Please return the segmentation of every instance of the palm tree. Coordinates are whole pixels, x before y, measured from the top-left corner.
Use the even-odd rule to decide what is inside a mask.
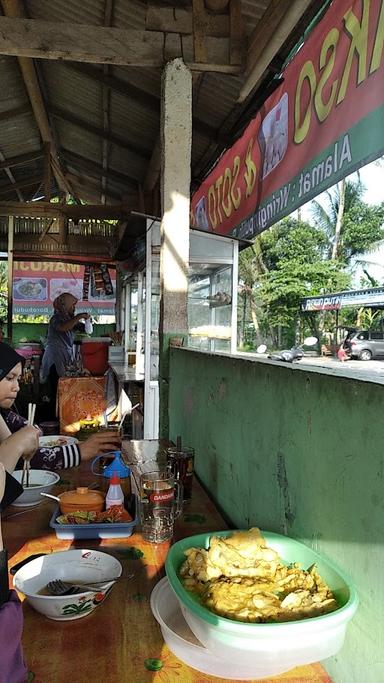
[[[329,243],[329,259],[334,260],[340,256],[342,237],[342,229],[344,216],[356,202],[362,199],[364,188],[358,175],[358,182],[343,179],[335,186],[326,192],[327,200],[327,206],[323,206],[319,201],[314,200],[311,205],[311,212],[316,226],[323,230],[328,237]]]

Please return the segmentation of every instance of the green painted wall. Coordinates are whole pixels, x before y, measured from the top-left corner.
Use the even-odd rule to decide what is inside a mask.
[[[21,339],[25,339],[28,341],[40,341],[40,337],[45,337],[46,335],[48,324],[46,323],[13,323],[13,344],[16,345]],[[109,324],[101,325],[95,324],[94,329],[93,336],[100,336],[116,329],[114,324],[108,325]],[[6,332],[6,325],[5,330]]]
[[[181,433],[184,444],[196,447],[196,473],[209,490],[224,514],[236,527],[245,528],[254,525],[296,537],[335,561],[350,575],[356,586],[360,597],[359,610],[349,627],[345,644],[339,655],[323,663],[336,683],[378,683],[384,680],[384,490],[384,430],[383,409],[384,387],[376,384],[305,371],[302,366],[277,366],[272,363],[216,356],[172,348],[170,362],[170,439]]]

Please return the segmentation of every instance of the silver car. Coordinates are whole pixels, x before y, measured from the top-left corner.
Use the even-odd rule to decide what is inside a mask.
[[[351,357],[367,361],[372,359],[376,359],[384,357],[384,332],[380,331],[361,330],[349,334],[344,341],[344,348],[349,351]]]

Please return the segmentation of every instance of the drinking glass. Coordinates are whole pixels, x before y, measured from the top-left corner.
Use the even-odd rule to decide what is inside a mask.
[[[195,452],[193,448],[187,447],[169,447],[167,450],[167,461],[170,468],[174,475],[176,480],[180,481],[183,487],[183,492],[184,500],[187,500],[191,498],[192,490],[192,485],[194,469],[194,458]]]
[[[160,543],[172,539],[174,521],[182,513],[183,494],[182,485],[175,478],[168,468],[165,469],[142,473],[140,477],[140,498],[139,502],[140,512],[140,517],[143,539],[153,543]]]

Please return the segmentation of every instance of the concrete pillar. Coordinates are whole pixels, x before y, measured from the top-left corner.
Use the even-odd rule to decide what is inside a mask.
[[[192,82],[191,73],[180,58],[168,63],[164,69],[162,83],[161,142],[161,192],[162,208],[160,270],[160,308],[159,383],[160,417],[159,433],[161,437],[168,437],[169,342],[173,336],[181,337],[187,333],[187,303],[189,248],[189,227],[192,127]]]

